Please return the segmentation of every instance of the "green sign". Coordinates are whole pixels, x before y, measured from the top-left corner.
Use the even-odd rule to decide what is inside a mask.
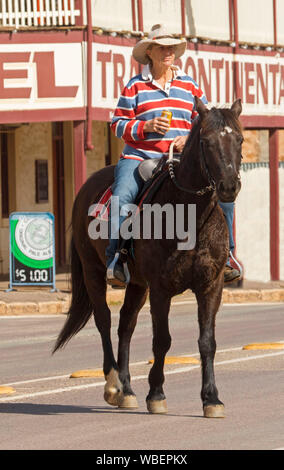
[[[54,228],[54,216],[48,212],[15,212],[10,215],[10,289],[14,285],[53,285],[55,288],[55,251]]]

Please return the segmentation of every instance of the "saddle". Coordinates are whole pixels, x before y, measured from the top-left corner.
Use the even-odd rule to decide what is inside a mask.
[[[168,169],[168,160],[167,156],[162,156],[164,157],[145,160],[138,165],[138,172],[145,184],[134,202],[139,209],[139,211],[143,210],[143,203],[150,203],[152,199],[159,189],[164,180],[169,176]],[[99,201],[90,208],[88,215],[99,220],[107,221],[109,217],[110,205],[112,193],[111,187],[110,185],[102,195]],[[174,158],[173,160],[175,164],[179,164],[179,158]]]
[[[154,158],[152,159],[148,159],[141,162],[138,167],[138,173],[145,183],[146,182],[150,179],[160,170],[158,170],[159,164],[161,167],[161,158]]]

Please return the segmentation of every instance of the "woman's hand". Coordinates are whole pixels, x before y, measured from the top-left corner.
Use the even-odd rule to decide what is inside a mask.
[[[174,148],[178,151],[176,152],[180,153],[182,152],[186,142],[187,138],[187,136],[177,136],[173,141],[174,145],[175,143]]]
[[[167,118],[163,117],[156,117],[152,119],[145,122],[144,128],[143,130],[145,133],[154,132],[165,135],[170,128],[169,122]]]

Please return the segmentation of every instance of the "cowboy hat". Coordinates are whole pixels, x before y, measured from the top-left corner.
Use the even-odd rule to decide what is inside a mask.
[[[149,62],[149,58],[146,51],[150,45],[155,44],[166,46],[175,46],[175,57],[177,58],[181,56],[185,52],[186,46],[186,39],[179,39],[175,38],[170,34],[168,32],[164,25],[157,24],[152,27],[147,39],[143,39],[138,42],[135,46],[133,50],[133,57],[140,63],[145,65]]]

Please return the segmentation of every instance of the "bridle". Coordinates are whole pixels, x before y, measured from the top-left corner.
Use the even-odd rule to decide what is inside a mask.
[[[216,187],[215,181],[210,174],[206,161],[204,151],[204,144],[201,138],[200,143],[200,147],[201,163],[203,167],[207,177],[209,185],[199,190],[192,190],[181,186],[177,181],[174,172],[173,152],[174,144],[173,142],[170,144],[168,160],[168,169],[170,177],[173,182],[178,189],[185,192],[199,196],[202,196],[208,192],[215,191]]]

